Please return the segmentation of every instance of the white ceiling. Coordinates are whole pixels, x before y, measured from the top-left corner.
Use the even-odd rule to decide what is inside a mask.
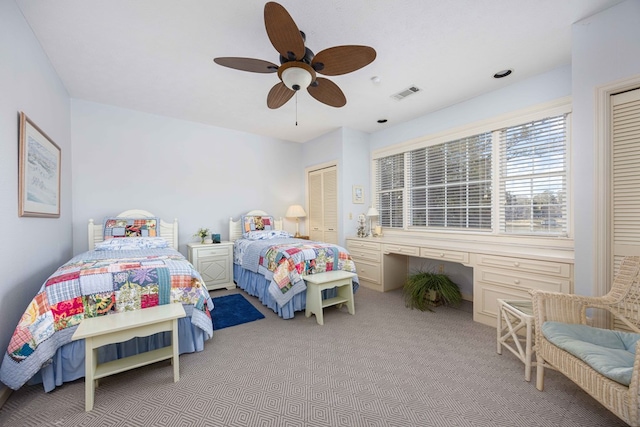
[[[271,87],[279,81],[277,75],[250,73],[223,67],[212,62],[214,57],[234,56],[255,58],[278,63],[278,54],[270,43],[265,30],[263,12],[265,0],[224,0],[16,0],[71,97],[303,143],[342,126],[371,133],[570,63],[571,59],[571,24],[620,2],[615,0],[280,0],[300,29],[306,33],[307,46],[316,53],[328,47],[348,44],[369,45],[377,50],[377,58],[373,63],[350,74],[329,78],[344,91],[348,105],[338,109],[321,104],[304,91],[277,110],[267,109],[266,98]],[[422,90],[401,101],[392,100],[392,95],[414,85]],[[494,73],[507,67],[514,70],[513,75],[501,80],[492,79]],[[376,123],[381,118],[389,119],[385,125]],[[377,84],[371,80],[374,75],[381,78]]]

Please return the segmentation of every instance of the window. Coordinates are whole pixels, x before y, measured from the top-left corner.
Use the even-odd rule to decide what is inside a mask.
[[[377,190],[377,203],[379,214],[379,222],[381,226],[403,228],[404,170],[404,154],[399,154],[382,158],[377,160],[376,188]]]
[[[409,197],[409,211],[408,226],[435,227],[471,229],[491,229],[491,133],[482,134],[408,152],[410,184],[408,189]]]
[[[568,113],[492,130],[448,141],[436,144],[414,143],[411,150],[374,159],[376,204],[380,214],[379,221],[382,226],[417,230],[422,229],[441,229],[479,231],[507,234],[567,235],[567,127]],[[499,197],[493,197],[494,189],[498,189]]]
[[[566,114],[507,128],[500,131],[500,149],[501,165],[500,169],[501,207],[500,227],[502,232],[517,234],[539,233],[550,234],[566,234],[567,228],[566,217],[567,213],[566,192]]]

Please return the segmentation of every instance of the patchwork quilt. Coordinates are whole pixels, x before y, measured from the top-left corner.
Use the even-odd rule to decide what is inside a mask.
[[[270,281],[269,292],[274,299],[281,305],[288,303],[295,295],[307,289],[302,276],[305,275],[335,270],[343,270],[356,273],[356,267],[349,253],[344,248],[332,244],[294,239],[273,239],[269,241],[253,241],[245,248],[242,263],[243,267],[251,271],[261,273]],[[354,276],[354,292],[358,287],[358,277]]]
[[[213,304],[204,283],[195,268],[178,252],[170,248],[117,251],[89,251],[75,257],[59,268],[46,281],[26,309],[14,331],[0,368],[0,380],[14,390],[19,388],[48,363],[58,348],[69,342],[76,327],[84,318],[101,316],[171,303],[182,303],[193,325],[203,330],[208,338],[212,336],[213,330],[210,312]]]

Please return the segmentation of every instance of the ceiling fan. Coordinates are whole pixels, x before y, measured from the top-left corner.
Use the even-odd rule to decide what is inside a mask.
[[[285,8],[278,3],[267,2],[264,9],[264,18],[267,34],[273,46],[280,54],[280,66],[265,60],[239,57],[226,57],[214,58],[214,62],[223,66],[244,71],[260,73],[277,73],[281,81],[272,87],[267,97],[267,106],[273,110],[282,106],[298,91],[305,88],[312,97],[327,105],[340,108],[346,104],[346,97],[340,88],[329,79],[317,76],[317,74],[332,76],[346,74],[357,70],[371,63],[376,57],[375,49],[367,46],[349,45],[332,47],[315,54],[305,46],[305,35],[297,26]]]

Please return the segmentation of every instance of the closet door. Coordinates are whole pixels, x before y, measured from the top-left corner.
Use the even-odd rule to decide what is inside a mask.
[[[322,178],[321,171],[314,171],[309,173],[308,178],[309,210],[309,236],[311,240],[322,241],[324,237],[323,232],[323,227]]]
[[[310,239],[324,242],[338,244],[338,218],[337,214],[338,210],[337,187],[337,167],[333,166],[327,168],[309,172],[308,177],[309,219],[309,233]]]
[[[323,173],[323,209],[324,241],[328,243],[338,244],[338,214],[337,175],[337,168],[333,167]]]
[[[611,159],[612,163],[611,172],[612,191],[611,198],[611,231],[613,254],[613,271],[617,273],[622,257],[630,255],[640,255],[640,88],[612,96],[611,126],[612,134]]]

